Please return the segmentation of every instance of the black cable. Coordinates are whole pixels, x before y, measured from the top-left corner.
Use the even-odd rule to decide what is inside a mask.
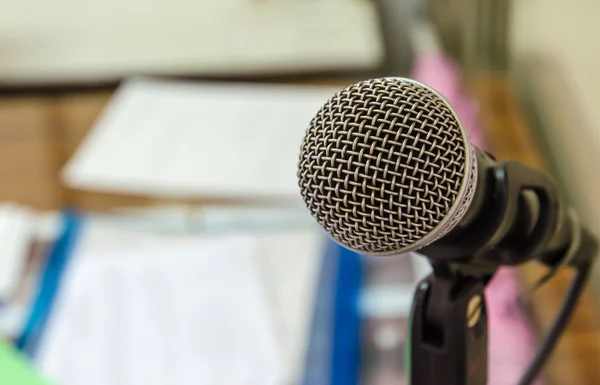
[[[569,322],[579,299],[588,280],[591,270],[591,262],[578,268],[576,273],[571,282],[568,293],[566,295],[561,308],[551,328],[544,338],[535,356],[520,381],[518,385],[530,385],[536,378],[552,352],[556,344],[559,337],[561,336]]]

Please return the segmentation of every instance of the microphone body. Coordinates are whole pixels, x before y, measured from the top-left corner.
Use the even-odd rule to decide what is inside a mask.
[[[589,247],[595,243],[593,236],[581,226],[576,214],[561,200],[554,185],[544,174],[518,162],[500,162],[471,144],[468,132],[453,107],[436,91],[413,80],[401,78],[384,78],[364,81],[344,89],[327,101],[310,123],[301,148],[298,175],[301,192],[308,209],[333,240],[352,250],[368,255],[387,256],[419,250],[433,262],[452,262],[488,269],[502,265],[516,265],[536,258],[553,267],[566,263],[577,264],[589,259]]]

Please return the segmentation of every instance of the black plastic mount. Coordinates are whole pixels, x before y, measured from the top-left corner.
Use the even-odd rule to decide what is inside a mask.
[[[434,264],[434,272],[422,281],[415,292],[412,311],[412,323],[410,350],[410,385],[487,385],[488,349],[488,323],[486,303],[484,293],[485,287],[493,275],[493,270],[479,276],[463,275],[463,269],[443,264]]]
[[[433,261],[445,261],[449,263],[481,263],[485,265],[516,265],[537,259],[542,262],[560,259],[570,244],[572,232],[579,229],[574,229],[570,219],[566,214],[566,208],[560,202],[557,191],[551,181],[542,173],[518,162],[499,162],[491,161],[486,164],[480,163],[477,192],[482,202],[468,225],[459,226],[442,239],[422,249],[421,252]]]

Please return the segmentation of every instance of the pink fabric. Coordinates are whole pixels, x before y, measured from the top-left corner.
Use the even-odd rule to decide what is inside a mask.
[[[486,290],[488,307],[490,336],[489,375],[488,385],[513,385],[517,383],[535,353],[536,342],[527,317],[518,304],[519,288],[516,272],[511,268],[503,268],[497,274]],[[453,105],[470,133],[472,143],[481,148],[486,149],[482,129],[478,117],[478,108],[476,104],[463,90],[460,72],[454,63],[442,53],[432,53],[417,58],[413,66],[413,78],[437,90]],[[542,381],[537,381],[535,385],[541,385]]]
[[[454,107],[470,134],[472,143],[481,148],[485,148],[483,134],[478,119],[478,105],[463,91],[460,71],[444,54],[432,53],[417,58],[413,66],[412,78],[433,88],[445,97]]]

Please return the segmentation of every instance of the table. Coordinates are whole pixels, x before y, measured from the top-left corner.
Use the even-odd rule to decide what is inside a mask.
[[[111,95],[110,90],[101,92],[71,93],[48,96],[42,95],[0,99],[0,201],[12,200],[43,210],[53,210],[66,205],[81,210],[108,210],[119,207],[130,207],[155,203],[154,199],[74,191],[61,186],[58,178],[60,169],[79,144]],[[513,159],[527,163],[535,167],[544,168],[544,163],[532,138],[531,132],[524,115],[517,102],[515,90],[506,78],[500,75],[474,79],[470,83],[470,90],[480,103],[481,113],[491,151],[500,159]],[[566,385],[596,385],[600,376],[600,325],[593,297],[587,290],[569,327],[552,357],[545,373],[549,384]],[[569,271],[564,271],[536,293],[531,312],[541,332],[547,330],[562,299],[571,275]],[[543,267],[530,264],[521,269],[520,277],[524,287],[530,287],[544,272]]]

